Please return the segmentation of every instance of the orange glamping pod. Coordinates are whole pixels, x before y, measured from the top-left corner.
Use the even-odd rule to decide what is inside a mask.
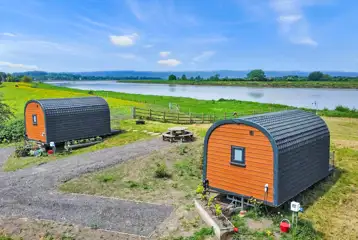
[[[315,183],[327,176],[332,169],[329,163],[330,135],[325,122],[318,116],[309,112],[298,110],[285,111],[251,116],[216,122],[207,132],[204,145],[203,174],[203,183],[205,187],[227,195],[262,200],[266,205],[278,206],[289,200]]]

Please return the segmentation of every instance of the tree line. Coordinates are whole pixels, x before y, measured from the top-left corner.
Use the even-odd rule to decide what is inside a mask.
[[[202,80],[211,81],[358,81],[358,77],[331,76],[318,71],[311,72],[307,77],[303,76],[297,76],[293,75],[278,77],[267,77],[264,71],[260,69],[256,69],[249,72],[246,77],[240,78],[226,77],[222,78],[217,74],[214,75],[208,78],[203,78],[199,76],[187,78],[184,73],[180,78],[173,74],[169,75],[168,80],[173,81],[177,80],[204,81]]]
[[[158,79],[158,77],[143,77],[134,76],[136,77],[131,76],[125,77],[113,77],[91,76],[84,76],[79,74],[65,73],[54,73],[40,72],[34,71],[32,72],[18,73],[12,74],[8,73],[0,72],[0,82],[32,82],[32,80],[36,81],[40,81],[63,80],[69,81],[88,80],[109,80],[107,79],[116,80],[151,80]]]

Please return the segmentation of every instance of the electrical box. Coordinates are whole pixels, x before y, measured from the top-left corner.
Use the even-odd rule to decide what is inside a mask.
[[[301,208],[300,203],[292,201],[290,206],[290,210],[294,212],[299,212]]]

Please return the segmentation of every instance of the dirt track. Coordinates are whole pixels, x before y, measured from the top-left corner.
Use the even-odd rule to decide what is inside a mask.
[[[16,171],[16,172],[0,172],[0,216],[5,217],[26,217],[31,218],[57,221],[122,232],[143,236],[147,236],[161,223],[169,216],[173,209],[171,206],[140,203],[124,200],[105,198],[95,196],[64,194],[57,192],[57,186],[62,182],[77,177],[82,174],[95,171],[132,159],[146,155],[154,151],[169,147],[171,145],[158,139],[157,139],[146,141],[140,141],[127,145],[69,157],[64,159],[31,168]],[[0,168],[9,155],[14,151],[11,147],[6,149],[0,149]]]

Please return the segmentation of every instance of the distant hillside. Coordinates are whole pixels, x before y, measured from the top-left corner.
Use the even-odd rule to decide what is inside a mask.
[[[208,78],[216,74],[219,74],[221,78],[225,77],[234,78],[240,78],[245,77],[249,70],[245,71],[223,70],[219,70],[217,71],[176,71],[172,72],[138,71],[105,71],[83,72],[52,73],[49,73],[41,71],[32,71],[28,72],[14,73],[14,75],[28,75],[34,77],[43,77],[50,74],[61,75],[71,74],[78,75],[85,77],[113,78],[129,78],[131,77],[136,78],[167,79],[170,74],[173,74],[177,76],[181,76],[184,74],[189,78],[199,76],[203,78]],[[267,77],[272,77],[295,76],[304,77],[308,76],[309,72],[297,71],[265,71]],[[350,72],[328,71],[323,72],[332,76],[351,77],[358,77],[358,72]]]

